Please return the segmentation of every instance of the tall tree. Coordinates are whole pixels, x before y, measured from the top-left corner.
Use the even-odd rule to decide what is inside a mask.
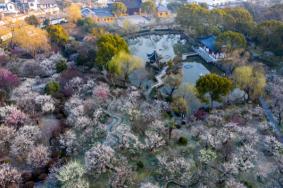
[[[175,74],[171,73],[173,74],[168,75],[165,81],[165,84],[169,86],[170,89],[169,96],[171,99],[175,91],[180,85],[182,83],[183,75],[181,73]]]
[[[81,14],[81,9],[79,5],[75,4],[71,4],[70,6],[66,8],[66,10],[67,16],[69,21],[74,23],[78,21],[80,18],[81,20],[82,15]]]
[[[210,14],[209,10],[199,5],[195,4],[189,4],[185,5],[179,9],[178,8],[176,20],[179,24],[183,26],[186,31],[190,34],[195,35],[201,35],[210,33],[211,25],[209,21]]]
[[[38,19],[35,15],[31,15],[31,16],[25,18],[26,23],[30,24],[31,25],[38,26],[40,24]]]
[[[210,100],[211,106],[212,109],[213,107],[213,101],[221,101],[221,97],[224,96],[226,96],[232,89],[232,81],[225,77],[222,77],[212,73],[213,74],[210,74],[200,77],[196,84],[196,88],[198,92],[200,99],[206,102],[208,102],[208,98],[205,97],[208,95]]]
[[[157,11],[155,3],[151,0],[149,0],[144,2],[143,1],[141,8],[142,12],[143,12],[149,15],[154,15],[156,12]]]
[[[238,87],[243,90],[247,93],[247,100],[251,100],[250,99],[254,100],[258,98],[263,92],[266,85],[266,80],[265,76],[264,71],[263,69],[259,67],[246,66],[242,66],[236,68],[233,73],[233,79],[236,85],[236,87]]]
[[[110,34],[106,33],[108,34],[104,34],[98,39],[97,44],[97,53],[96,62],[99,66],[103,68],[107,67],[107,65],[115,55],[119,54],[120,51],[124,51],[127,53],[129,52],[128,45],[126,41],[121,37],[118,35],[114,34]]]
[[[112,4],[112,13],[117,16],[120,16],[126,13],[127,12],[127,8],[125,4],[121,2],[116,2]]]
[[[240,7],[235,7],[237,8],[227,8],[223,10],[226,12],[226,13],[224,17],[224,27],[226,30],[230,30],[235,31],[248,35],[253,31],[255,24],[255,23],[252,16],[249,11],[244,8]]]
[[[52,42],[53,42],[61,46],[63,46],[68,41],[69,37],[68,33],[67,33],[61,25],[52,25],[47,28],[47,31]]]
[[[9,40],[9,45],[12,49],[14,47],[15,43],[15,35],[17,31],[23,28],[27,25],[26,22],[25,22],[21,20],[16,20],[16,21],[14,20],[10,17],[5,17],[3,21],[7,23],[6,25],[1,28],[0,33],[1,35],[5,34],[9,34],[10,32],[11,38]],[[6,26],[6,30],[5,28]]]
[[[257,43],[259,45],[266,50],[268,50],[272,51],[276,54],[279,55],[283,55],[283,22],[279,21],[271,20],[269,20],[258,25],[257,28],[254,33],[254,36]]]
[[[38,52],[45,52],[49,50],[50,48],[47,32],[39,28],[37,28],[31,25],[28,25],[26,26],[16,30],[15,33],[15,35],[14,42],[19,46],[28,52],[34,57],[35,57]]]
[[[108,70],[112,73],[117,76],[121,76],[125,81],[128,81],[129,75],[135,70],[141,67],[141,59],[137,57],[131,55],[123,51],[121,51],[116,55],[115,55],[109,63],[107,67]]]
[[[225,31],[227,32],[220,33],[217,37],[216,44],[219,49],[224,48],[227,52],[231,52],[234,50],[239,49],[243,48],[242,49],[246,48],[247,43],[246,42],[244,35],[240,33],[231,31]]]
[[[184,116],[188,111],[188,105],[186,100],[182,97],[178,97],[174,98],[172,103],[171,105],[172,109],[175,113],[180,114],[183,118]]]

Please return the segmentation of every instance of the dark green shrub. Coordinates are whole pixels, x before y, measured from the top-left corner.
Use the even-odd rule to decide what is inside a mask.
[[[144,165],[142,161],[138,161],[137,164],[137,168],[139,169],[143,169],[144,167]]]
[[[55,82],[56,81],[52,81],[48,83],[45,88],[45,92],[50,95],[53,95],[59,91],[60,87],[59,83]]]
[[[95,64],[96,52],[94,49],[91,49],[87,51],[80,52],[77,58],[76,59],[76,64],[79,66],[86,66],[90,68],[92,68],[94,65]]]
[[[188,139],[184,137],[180,137],[178,140],[178,144],[181,145],[187,145],[188,140],[186,140]]]
[[[57,73],[63,72],[63,71],[67,69],[67,65],[66,61],[62,59],[63,60],[59,60],[56,65],[56,69]]]

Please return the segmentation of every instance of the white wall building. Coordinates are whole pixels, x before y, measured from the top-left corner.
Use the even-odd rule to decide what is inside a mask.
[[[188,3],[205,3],[209,6],[221,6],[226,5],[232,3],[239,3],[248,1],[246,0],[187,0]]]
[[[10,1],[12,0],[0,0],[0,13],[17,13],[18,11],[16,7],[16,4],[12,2]]]

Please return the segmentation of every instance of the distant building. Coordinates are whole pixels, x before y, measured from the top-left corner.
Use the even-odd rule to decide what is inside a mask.
[[[133,15],[140,14],[141,12],[141,6],[143,1],[141,0],[116,0],[116,2],[121,2],[125,4],[127,8],[127,11],[128,15]]]
[[[164,18],[166,18],[170,16],[170,12],[167,7],[161,4],[160,3],[157,7],[157,17]]]
[[[269,7],[274,5],[277,4],[283,4],[283,0],[247,0],[247,2],[258,5],[263,6]]]
[[[232,4],[245,2],[248,0],[187,0],[188,3],[198,3],[196,4],[204,3],[208,5],[209,7],[222,6],[229,4]]]
[[[113,2],[110,0],[96,0],[92,3],[93,5],[93,7],[99,8],[103,7],[107,7],[108,4]]]
[[[20,12],[39,11],[51,14],[59,13],[59,8],[55,0],[0,0],[0,12],[2,12],[6,14],[18,13]]]
[[[217,49],[216,44],[216,36],[212,35],[204,38],[199,39],[200,46],[198,48],[194,48],[194,51],[198,53],[206,62],[212,62],[214,63],[224,58],[225,58],[225,54]]]
[[[36,10],[34,11],[40,10],[44,10],[48,9],[57,8],[58,6],[55,0],[29,0],[28,4],[29,10]]]
[[[0,12],[5,13],[9,13],[7,14],[12,13],[17,13],[18,11],[15,3],[13,2],[10,1],[12,0],[0,0]]]
[[[217,52],[216,43],[216,36],[212,35],[210,35],[210,36],[202,38],[200,38],[199,42],[200,40],[200,42],[203,46],[204,47],[208,49],[210,53],[214,53]]]
[[[88,8],[83,8],[81,11],[83,17],[90,17],[94,19],[96,21],[94,22],[103,23],[111,23],[115,20],[115,16],[113,14],[111,9],[109,8],[96,8],[92,9]]]

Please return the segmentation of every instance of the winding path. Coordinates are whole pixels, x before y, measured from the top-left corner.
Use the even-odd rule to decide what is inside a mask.
[[[277,120],[275,119],[273,114],[269,107],[269,106],[266,102],[263,97],[260,97],[259,100],[262,107],[264,111],[266,117],[272,127],[273,130],[278,138],[278,139],[282,144],[283,142],[283,135],[281,133],[280,129],[279,129]]]
[[[112,118],[112,120],[107,126],[107,135],[104,141],[105,144],[107,145],[108,142],[112,136],[112,131],[114,126],[115,127],[119,125],[123,122],[123,118],[118,114],[113,112],[111,109],[112,104],[113,100],[112,101],[108,106],[106,110],[103,111]]]
[[[166,74],[166,72],[168,68],[168,66],[165,66],[158,75],[155,76],[155,80],[156,78],[157,83],[152,86],[147,90],[145,94],[147,98],[148,98],[150,94],[154,88],[157,88],[163,85],[164,84],[163,79],[163,78]]]

